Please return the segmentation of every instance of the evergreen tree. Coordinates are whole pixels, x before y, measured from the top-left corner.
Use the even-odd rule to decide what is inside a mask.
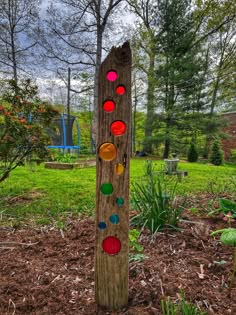
[[[205,64],[199,54],[200,46],[196,46],[193,50],[191,47],[196,38],[194,30],[194,25],[193,12],[191,12],[191,1],[187,0],[173,1],[175,0],[159,0],[160,19],[159,22],[163,30],[162,34],[156,39],[156,45],[157,49],[160,54],[160,59],[156,75],[158,82],[158,95],[159,107],[162,112],[162,121],[164,124],[162,130],[164,134],[164,152],[163,157],[168,158],[169,153],[179,130],[186,129],[185,123],[183,119],[184,115],[188,113],[198,112],[202,109],[200,99],[196,105],[197,93],[197,88],[200,84],[200,73],[204,72],[203,68]]]
[[[188,153],[188,161],[191,162],[196,162],[198,159],[198,153],[197,148],[194,142],[193,141],[190,145]]]
[[[211,150],[210,162],[215,165],[222,165],[223,163],[223,152],[221,148],[221,145],[218,139],[215,139],[212,145]]]

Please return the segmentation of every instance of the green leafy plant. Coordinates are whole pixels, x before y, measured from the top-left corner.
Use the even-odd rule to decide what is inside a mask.
[[[52,161],[55,161],[65,163],[72,163],[77,162],[75,161],[79,158],[77,156],[69,154],[70,153],[59,153],[61,154],[54,155],[52,159],[54,160]]]
[[[195,144],[192,142],[190,145],[188,153],[188,161],[191,162],[196,162],[198,159],[198,152]]]
[[[141,232],[136,229],[131,229],[129,232],[129,245],[130,249],[129,258],[129,262],[136,261],[140,261],[144,260],[145,256],[143,253],[142,254],[144,248],[143,247],[139,242],[140,233]]]
[[[164,172],[156,172],[152,161],[147,161],[145,166],[146,174],[144,179],[141,183],[137,183],[133,184],[132,201],[138,213],[135,217],[132,218],[131,223],[137,226],[142,227],[147,227],[151,232],[153,234],[159,230],[169,227],[176,229],[183,207],[179,206],[177,207],[173,206],[174,196],[175,198],[175,192],[178,181],[175,177],[174,185],[167,185],[168,180],[166,178]]]
[[[236,229],[234,228],[227,228],[223,229],[217,230],[211,233],[211,236],[213,236],[217,234],[221,234],[220,241],[224,244],[229,246],[233,246],[233,271],[231,275],[229,290],[229,294],[230,293],[234,283],[236,271]]]
[[[234,201],[224,198],[218,198],[219,208],[210,212],[209,211],[209,215],[211,215],[215,213],[223,213],[227,219],[227,216],[229,221],[230,221],[230,216],[232,220],[236,219],[236,203]]]
[[[138,240],[140,236],[140,232],[136,229],[131,229],[129,232],[129,242],[130,250],[133,251],[138,252],[142,252],[143,250],[143,246],[139,244],[139,241]]]
[[[215,165],[222,165],[223,163],[223,152],[221,148],[221,145],[218,139],[215,139],[212,145],[211,149],[210,162]]]
[[[199,310],[195,304],[187,302],[185,298],[184,292],[181,289],[181,298],[179,303],[177,304],[175,304],[171,302],[169,297],[165,300],[161,300],[161,303],[162,315],[206,315],[207,313],[200,310]]]

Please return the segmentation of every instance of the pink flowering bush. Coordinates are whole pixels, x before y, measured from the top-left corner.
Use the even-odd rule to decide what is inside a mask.
[[[0,182],[4,181],[9,175],[11,171],[24,162],[26,158],[30,159],[33,155],[34,158],[43,159],[48,155],[47,145],[50,144],[50,140],[46,132],[54,116],[58,114],[58,112],[45,102],[42,102],[37,96],[37,87],[31,84],[30,80],[26,80],[19,85],[17,85],[15,81],[9,81],[9,88],[0,101]]]

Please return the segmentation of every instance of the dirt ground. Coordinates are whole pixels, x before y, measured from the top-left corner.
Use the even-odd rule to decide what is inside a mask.
[[[161,314],[160,307],[160,300],[168,296],[177,303],[180,297],[180,289],[184,290],[186,299],[194,303],[208,314],[221,315],[236,314],[236,287],[228,296],[229,277],[232,270],[232,248],[221,245],[218,239],[209,236],[210,232],[226,225],[221,217],[207,218],[202,216],[198,218],[186,210],[183,217],[184,221],[180,223],[181,231],[176,233],[165,232],[158,233],[152,241],[147,231],[142,235],[141,243],[144,247],[145,261],[130,263],[129,282],[129,304],[126,308],[116,313],[101,309],[96,306],[94,298],[94,233],[95,227],[92,219],[85,219],[78,221],[72,218],[68,219],[68,228],[64,232],[48,227],[39,228],[24,226],[15,229],[0,227],[0,315],[24,315],[28,314],[43,315],[90,315],[97,314],[150,315]],[[193,204],[201,203],[201,198],[197,197]],[[220,265],[221,260],[226,262]]]

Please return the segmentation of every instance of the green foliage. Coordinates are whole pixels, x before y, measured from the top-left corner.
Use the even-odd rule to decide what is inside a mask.
[[[224,198],[218,198],[219,208],[210,212],[209,215],[211,215],[215,213],[224,213],[224,215],[228,215],[226,214],[231,213],[232,218],[235,219],[236,219],[236,203],[234,201]]]
[[[219,198],[219,200],[220,208],[225,211],[235,211],[236,213],[236,203],[230,200],[223,198]]]
[[[86,153],[91,152],[91,127],[93,116],[93,114],[89,111],[83,111],[78,113],[78,119],[80,127],[81,145],[80,153]]]
[[[213,236],[217,234],[221,234],[220,240],[223,244],[234,247],[233,252],[233,270],[231,276],[229,290],[229,295],[231,292],[231,290],[234,284],[235,277],[236,271],[236,228],[234,228],[228,227],[230,228],[220,229],[222,230],[217,230],[211,233],[211,236]]]
[[[177,306],[173,303],[170,301],[170,297],[169,297],[165,300],[161,300],[161,305],[162,315],[177,315]]]
[[[213,236],[217,234],[221,234],[221,235],[220,239],[223,244],[231,246],[236,247],[236,229],[234,228],[227,228],[219,230],[218,230],[211,233],[211,236]]]
[[[218,139],[215,139],[212,145],[211,150],[210,162],[215,165],[222,165],[223,163],[223,152],[221,148],[221,145]]]
[[[220,209],[225,214],[229,213],[227,212],[232,212],[232,213],[233,218],[236,218],[236,203],[231,200],[230,200],[223,198],[219,198],[218,201],[219,201]]]
[[[183,291],[181,291],[181,299],[177,305],[171,302],[169,297],[165,300],[161,300],[161,303],[162,315],[205,315],[208,313],[199,310],[195,304],[187,302]]]
[[[50,140],[45,130],[49,125],[54,116],[58,112],[46,103],[40,101],[37,97],[37,87],[31,84],[30,80],[23,81],[21,86],[17,84],[13,79],[9,83],[9,87],[7,92],[3,97],[4,105],[0,105],[0,182],[5,180],[13,169],[24,163],[25,159],[32,157],[42,159],[48,155],[47,145],[50,144]],[[29,119],[33,116],[33,121]]]
[[[190,145],[190,147],[188,153],[188,161],[191,162],[196,162],[198,159],[198,152],[195,144],[192,142]]]
[[[230,152],[229,161],[233,163],[236,163],[236,149],[232,149]]]
[[[140,232],[136,229],[131,229],[129,232],[129,246],[130,250],[129,255],[129,262],[136,261],[142,261],[145,259],[145,255],[142,253],[144,248],[143,247],[139,242]]]
[[[139,244],[138,240],[140,236],[140,232],[136,229],[131,229],[129,232],[129,242],[130,250],[136,252],[142,252],[143,250],[143,246]]]
[[[51,154],[51,156],[53,161],[55,161],[65,163],[75,163],[77,161],[78,157],[78,156],[67,153],[60,153],[52,156]]]
[[[168,176],[164,176],[164,172],[157,173],[151,161],[147,161],[145,166],[146,172],[145,178],[141,183],[137,183],[133,184],[132,200],[135,206],[138,213],[132,220],[132,224],[142,227],[147,227],[151,232],[153,234],[158,231],[163,229],[169,227],[176,229],[182,209],[181,207],[176,208],[172,206],[172,201],[174,200],[177,183],[176,179],[174,185],[167,185],[168,180]]]

